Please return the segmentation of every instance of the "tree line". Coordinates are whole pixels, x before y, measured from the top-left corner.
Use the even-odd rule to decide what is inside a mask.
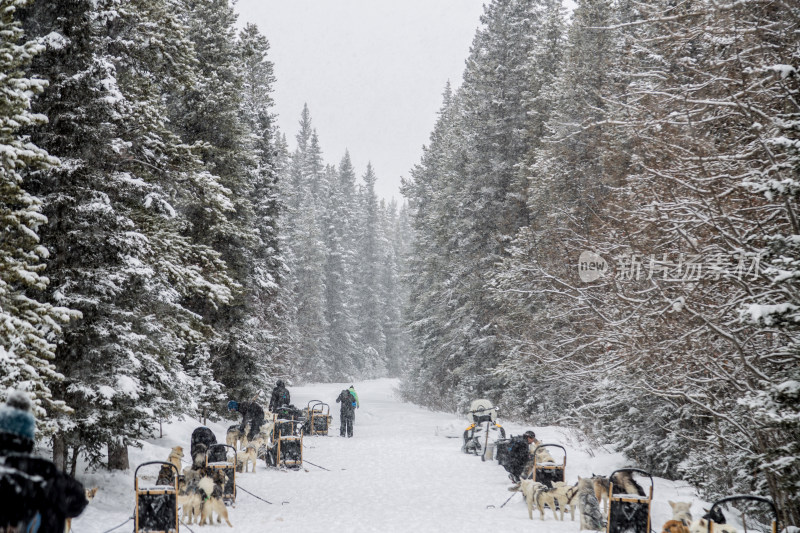
[[[414,234],[410,263],[408,314],[414,353],[404,384],[405,394],[438,409],[464,409],[472,398],[489,396],[509,415],[541,424],[572,424],[583,428],[595,442],[612,443],[637,464],[659,475],[690,480],[708,498],[746,492],[771,496],[788,524],[800,519],[796,496],[800,475],[800,283],[800,228],[796,217],[800,192],[800,112],[798,84],[800,3],[795,0],[735,2],[700,0],[684,1],[579,0],[570,17],[558,0],[493,0],[485,8],[458,90],[447,87],[438,120],[422,157],[402,189],[410,204]]]
[[[272,386],[276,377],[351,379],[397,372],[402,340],[399,332],[400,278],[403,265],[403,209],[377,200],[371,168],[359,187],[347,155],[338,169],[324,164],[306,110],[294,154],[275,124],[272,95],[275,79],[267,39],[250,23],[239,29],[229,0],[38,1],[0,0],[2,67],[0,107],[0,389],[21,388],[33,395],[41,443],[52,444],[55,463],[74,472],[80,453],[92,464],[125,467],[128,446],[150,436],[160,421],[182,413],[199,416],[220,412],[228,398],[250,398]],[[356,328],[361,314],[370,316],[369,330]]]

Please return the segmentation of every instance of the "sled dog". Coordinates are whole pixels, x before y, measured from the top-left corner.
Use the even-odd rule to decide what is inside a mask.
[[[569,501],[570,505],[576,498],[580,515],[580,530],[596,530],[600,531],[605,529],[605,522],[601,513],[599,503],[594,493],[594,484],[590,478],[579,478],[576,490]]]
[[[213,513],[217,513],[217,522],[220,524],[223,518],[229,527],[233,527],[228,518],[227,509],[222,499],[222,488],[211,478],[206,476],[201,479],[198,485],[199,490],[203,496],[203,501],[201,505],[201,514],[200,525],[209,524],[213,524]]]
[[[682,522],[678,520],[671,519],[665,523],[662,527],[662,533],[689,533],[689,529]]]
[[[564,509],[568,506],[572,521],[574,521],[575,510],[576,506],[574,502],[570,504],[570,499],[577,490],[577,483],[575,486],[571,486],[562,481],[552,482],[554,498],[558,504],[561,514],[561,520],[564,521]]]
[[[610,481],[613,483],[613,494],[627,494],[643,496],[646,495],[644,490],[633,478],[632,472],[628,471],[621,471],[615,473],[613,477]]]
[[[181,461],[184,456],[183,449],[181,446],[176,446],[172,448],[172,449],[168,457],[167,461],[173,464],[178,472],[182,471],[181,470]]]
[[[555,460],[546,448],[539,448],[536,453],[536,460],[538,464],[547,463],[555,463]],[[540,441],[534,438],[534,442],[530,446],[530,450],[532,453],[534,449],[542,444]]]
[[[708,530],[708,521],[706,518],[702,518],[693,522],[688,529],[689,533],[706,533]],[[714,533],[738,533],[738,529],[726,524],[719,524],[715,523],[713,527]]]
[[[524,479],[519,483],[509,488],[509,491],[517,491],[522,492],[526,502],[528,510],[529,519],[533,519],[533,509],[534,505],[539,509],[541,520],[544,520],[544,505],[549,505],[554,514],[554,519],[558,519],[555,508],[555,504],[554,491],[543,484],[529,479]],[[562,513],[562,521],[563,519],[563,511]]]
[[[96,495],[99,487],[94,487],[90,489],[85,489],[85,496],[88,502],[92,501]],[[70,533],[71,529],[71,524],[72,518],[67,518],[65,526],[65,533]]]
[[[680,521],[683,525],[688,526],[692,521],[692,516],[690,510],[691,506],[691,502],[674,502],[667,500],[672,509],[673,513],[672,520],[676,521]]]
[[[606,515],[608,511],[609,485],[609,478],[604,476],[594,475],[594,473],[590,479],[592,482],[595,496],[599,503],[603,504],[603,514]]]
[[[199,471],[192,471],[193,473],[185,476],[181,476],[179,482],[177,500],[177,506],[180,507],[182,520],[188,524],[193,524],[195,520],[199,521],[203,495],[199,492],[198,482],[199,480],[194,473]]]
[[[234,424],[228,428],[226,435],[226,444],[233,447],[235,449],[239,449],[238,446],[239,442],[245,437],[245,433],[239,430],[238,424]]]
[[[253,444],[249,444],[243,453],[238,454],[239,461],[241,461],[244,473],[248,472],[248,465],[252,462],[252,472],[255,472],[256,467],[257,453],[257,447]]]

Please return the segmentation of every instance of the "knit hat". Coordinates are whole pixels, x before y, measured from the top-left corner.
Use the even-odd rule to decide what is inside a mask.
[[[237,411],[238,411],[238,402],[232,400],[227,403],[228,410]]]
[[[9,395],[4,406],[0,406],[0,447],[13,451],[31,451],[34,445],[35,435],[35,419],[32,413],[32,402],[25,392],[14,390]]]

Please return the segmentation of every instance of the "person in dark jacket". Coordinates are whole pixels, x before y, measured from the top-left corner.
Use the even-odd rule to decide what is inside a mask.
[[[265,418],[264,412],[261,406],[254,402],[245,401],[240,403],[232,400],[228,404],[229,411],[238,411],[242,416],[242,420],[239,426],[239,433],[244,432],[248,424],[251,426],[247,435],[247,439],[251,441],[255,440],[259,434],[262,425],[264,424]]]
[[[275,387],[272,392],[269,407],[269,411],[274,413],[279,408],[283,406],[288,406],[290,403],[290,394],[283,381],[282,380],[278,380]]]
[[[521,437],[513,437],[510,441],[506,463],[502,466],[509,472],[509,479],[516,483],[520,481],[525,466],[531,458],[530,446],[536,441],[534,432],[529,430],[524,433]]]
[[[340,413],[340,437],[352,437],[355,413],[355,409],[359,407],[358,399],[353,386],[348,389],[343,389],[335,401],[341,404]]]
[[[21,531],[30,531],[36,533],[63,533],[66,519],[79,516],[88,503],[82,484],[60,470],[49,460],[31,455],[35,442],[35,420],[31,411],[31,401],[24,392],[14,391],[9,396],[5,405],[0,408],[0,497],[4,510],[0,515],[0,529],[22,527]]]

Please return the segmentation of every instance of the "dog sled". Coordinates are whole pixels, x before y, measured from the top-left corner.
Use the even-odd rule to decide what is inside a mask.
[[[328,404],[318,400],[313,400],[308,403],[304,413],[305,420],[303,426],[303,433],[306,435],[328,435],[330,425],[332,418],[330,415],[330,408]]]
[[[650,533],[650,513],[654,486],[653,479],[650,473],[636,468],[625,468],[614,471],[609,477],[608,510],[606,533]],[[614,481],[620,479],[615,476],[619,474],[629,474],[632,481],[632,473],[638,473],[648,477],[650,482],[649,492],[643,489],[644,495],[624,493],[619,492],[620,486],[615,493]],[[638,484],[633,483],[639,488]]]
[[[776,507],[772,501],[763,497],[748,495],[736,495],[717,500],[699,524],[706,527],[702,530],[709,533],[724,531],[721,526],[727,522],[726,515],[730,517],[738,513],[741,527],[737,527],[736,531],[742,533],[777,533],[778,516]],[[735,508],[729,504],[736,501],[739,505]],[[771,512],[767,512],[764,503],[768,506]]]
[[[283,467],[296,469],[301,467],[303,458],[302,454],[303,444],[303,434],[296,435],[292,432],[285,435],[278,430],[277,436],[270,447],[266,450],[266,463],[268,467]]]
[[[542,483],[551,489],[554,482],[565,482],[565,472],[567,457],[566,450],[563,446],[556,444],[540,444],[533,450],[532,469],[532,477],[533,481]],[[558,464],[554,461],[544,460],[538,450],[546,450],[549,448],[560,448],[563,453],[563,459],[562,464]],[[548,452],[546,459],[552,459],[552,457]]]
[[[470,424],[464,431],[463,436],[462,452],[481,456],[482,460],[492,459],[497,440],[505,439],[505,430],[496,422],[498,409],[487,399],[479,399],[471,402],[467,417]]]
[[[298,436],[302,434],[305,419],[303,411],[291,405],[279,407],[273,415],[273,429],[271,439],[274,443],[279,435],[287,436],[291,435]]]
[[[237,462],[237,452],[235,447],[225,444],[213,444],[208,449],[206,455],[205,467],[215,473],[222,474],[216,476],[212,475],[213,478],[220,478],[224,480],[222,484],[222,494],[221,498],[226,505],[230,505],[235,503],[236,495],[236,483],[235,479]],[[229,451],[233,452],[232,459],[229,455]]]
[[[140,464],[135,470],[134,479],[135,498],[134,523],[134,533],[177,533],[179,524],[177,499],[178,495],[178,482],[179,472],[177,467],[169,462],[153,461]],[[172,483],[167,485],[145,485],[141,482],[144,478],[140,478],[139,471],[144,467],[153,465],[173,470]]]

